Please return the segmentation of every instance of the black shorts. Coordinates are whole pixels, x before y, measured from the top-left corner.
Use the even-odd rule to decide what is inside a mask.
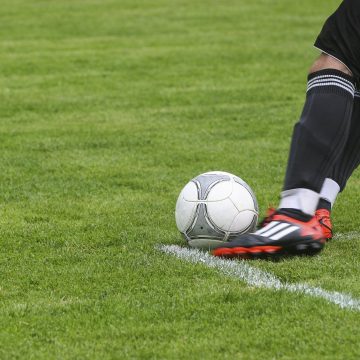
[[[351,70],[358,83],[360,79],[360,0],[344,0],[336,11],[328,18],[315,42],[315,47],[328,54],[335,57],[347,66]]]

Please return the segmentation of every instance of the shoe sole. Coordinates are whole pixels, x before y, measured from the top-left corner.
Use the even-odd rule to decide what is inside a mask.
[[[228,258],[255,259],[274,258],[278,258],[279,256],[288,255],[302,256],[303,255],[312,256],[318,254],[322,249],[324,245],[319,242],[310,242],[306,243],[299,243],[295,245],[291,246],[281,247],[283,246],[265,246],[245,247],[223,248],[219,248],[212,251],[212,254],[219,257]]]

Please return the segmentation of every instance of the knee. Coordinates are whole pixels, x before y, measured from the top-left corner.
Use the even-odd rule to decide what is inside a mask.
[[[333,69],[338,70],[346,74],[351,75],[352,75],[352,73],[348,67],[341,62],[335,58],[329,55],[322,53],[314,62],[310,68],[309,70],[309,74],[322,70],[327,69]]]

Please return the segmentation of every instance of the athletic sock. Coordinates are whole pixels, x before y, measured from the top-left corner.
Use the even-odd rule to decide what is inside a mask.
[[[329,178],[326,178],[322,186],[322,188],[320,194],[320,199],[323,199],[322,204],[324,204],[324,200],[325,201],[330,204],[330,209],[327,209],[330,211],[336,199],[339,192],[340,192],[340,188],[339,184],[335,181]],[[319,203],[317,208],[321,208]]]
[[[279,208],[289,208],[301,210],[304,213],[311,215],[313,215],[316,209],[319,199],[319,193],[313,191],[305,188],[298,188],[296,189],[285,190],[281,194],[281,198]]]
[[[339,191],[342,191],[345,187],[348,180],[353,172],[358,166],[360,162],[360,96],[360,92],[356,90],[355,94],[349,135],[343,151],[340,157],[330,172],[330,176],[340,187]]]
[[[349,135],[355,88],[353,77],[334,69],[325,69],[309,75],[306,99],[300,119],[294,128],[284,185],[280,207],[288,207],[284,198],[289,198],[289,191],[300,190],[297,194],[291,194],[291,196],[301,196],[298,207],[290,206],[312,215],[316,209],[319,198],[312,193],[319,194],[325,179],[343,151]],[[302,190],[309,190],[312,191],[307,193]]]
[[[323,198],[320,198],[317,206],[317,209],[325,209],[329,211],[330,212],[331,212],[332,204],[327,200]]]
[[[348,180],[353,172],[358,166],[360,162],[360,91],[355,91],[349,136],[345,146],[343,152],[330,172],[331,179],[326,177],[320,193],[320,199],[317,208],[318,209],[324,208],[330,211],[334,204],[338,194],[340,192],[344,189]]]
[[[301,210],[290,208],[281,208],[276,211],[277,214],[282,214],[303,222],[307,222],[311,220],[312,218],[312,216],[308,214],[303,213]]]

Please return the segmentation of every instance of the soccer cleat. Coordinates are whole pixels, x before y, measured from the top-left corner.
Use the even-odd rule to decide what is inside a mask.
[[[258,226],[259,230],[260,229],[264,227],[269,223],[272,221],[273,217],[276,213],[276,208],[272,207],[269,207],[266,212],[266,213],[265,217],[261,220]]]
[[[298,220],[283,214],[275,213],[269,223],[264,227],[254,233],[244,234],[237,237],[213,250],[212,254],[216,256],[230,258],[236,257],[245,259],[252,258],[276,257],[280,255],[315,255],[321,251],[326,241],[319,223],[315,216],[306,222]]]
[[[332,229],[332,225],[330,217],[330,211],[326,209],[319,209],[315,211],[315,216],[320,224],[322,230],[325,238],[328,240],[332,239],[333,234]]]

